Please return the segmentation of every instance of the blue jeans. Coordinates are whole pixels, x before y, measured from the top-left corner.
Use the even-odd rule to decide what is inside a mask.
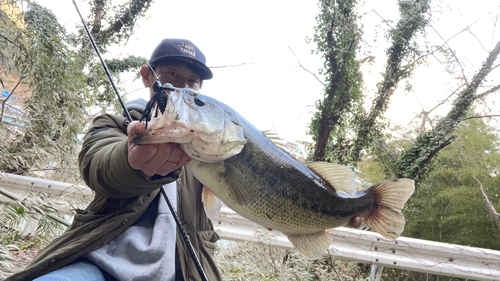
[[[35,279],[33,281],[93,281],[100,281],[113,280],[115,279],[103,272],[96,266],[88,260],[78,260],[66,266]]]

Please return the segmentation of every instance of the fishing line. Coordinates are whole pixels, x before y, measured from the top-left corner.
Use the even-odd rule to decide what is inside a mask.
[[[159,77],[161,76],[158,76],[153,68],[149,62],[149,61],[146,60],[146,62],[153,73],[156,77],[159,82]]]
[[[203,281],[208,281],[208,279],[195,252],[192,244],[187,233],[183,227],[173,207],[163,186],[160,189],[160,190],[165,200],[173,217],[184,241],[192,257],[196,267],[200,276]],[[119,100],[122,107],[126,114],[129,121],[132,122],[132,119],[121,97],[109,71],[104,61],[101,56],[93,37],[90,32],[86,23],[81,14],[75,1],[76,0],[72,0],[83,24],[85,30],[90,39],[94,49],[98,55],[99,58],[109,80],[112,85],[115,92]],[[157,78],[153,87],[155,94],[148,104],[154,99],[156,104],[157,96],[158,93],[162,98],[164,94],[167,98],[164,102],[165,106],[161,104],[157,107],[163,106],[162,114],[164,112],[166,105],[167,100],[168,102],[168,96],[165,92],[165,90],[172,91],[176,90],[174,88],[166,87],[162,86],[158,78],[160,78],[153,72]],[[151,65],[147,64],[152,68]],[[160,112],[162,109],[160,107]],[[163,91],[163,95],[161,94]]]

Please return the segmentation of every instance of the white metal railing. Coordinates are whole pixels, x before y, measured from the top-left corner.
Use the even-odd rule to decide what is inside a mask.
[[[30,193],[38,194],[43,193],[50,195],[53,207],[61,211],[68,211],[70,208],[69,202],[89,201],[93,197],[93,193],[88,187],[61,182],[17,175],[4,173],[0,173],[0,188],[9,193],[9,195],[3,194],[0,191],[0,202],[11,204],[16,204],[16,200],[21,200],[29,196]]]
[[[336,257],[374,265],[428,273],[465,278],[472,278],[478,280],[500,280],[500,251],[470,247],[402,237],[395,240],[387,239],[376,233],[340,227],[328,231],[334,239],[330,249]],[[82,196],[82,188],[70,184],[7,174],[2,174],[0,178],[0,187],[20,196],[24,196],[31,191],[38,192],[44,192],[56,196],[65,196],[65,201],[74,196]],[[247,241],[262,242],[256,234],[256,224],[242,217],[228,208],[223,208],[216,218],[213,223],[216,230],[221,238],[234,241]],[[293,249],[292,245],[284,235],[278,231],[272,231],[273,238],[264,242],[278,248]],[[13,203],[14,201],[0,195],[0,201]],[[83,191],[86,196],[91,196],[89,189]],[[373,270],[373,277],[377,272]]]

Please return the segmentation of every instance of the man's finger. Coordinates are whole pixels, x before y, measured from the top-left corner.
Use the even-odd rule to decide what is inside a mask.
[[[157,144],[158,149],[157,150],[155,154],[147,161],[145,163],[149,168],[154,169],[154,168],[159,169],[165,163],[166,159],[168,159],[171,154],[174,147],[172,144]]]
[[[176,163],[180,160],[184,153],[184,152],[178,144],[174,144],[172,148],[172,151],[167,159],[168,161],[172,163]]]
[[[174,170],[176,170],[187,164],[191,159],[188,155],[184,154],[183,155],[179,161],[178,160],[177,165]]]

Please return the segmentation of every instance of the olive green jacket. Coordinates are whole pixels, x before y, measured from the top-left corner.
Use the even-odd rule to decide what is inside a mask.
[[[178,216],[189,236],[209,280],[220,280],[221,277],[214,259],[215,242],[219,239],[213,228],[211,221],[206,217],[201,200],[202,184],[186,169],[181,169],[159,179],[153,179],[142,172],[131,168],[128,163],[126,128],[129,122],[125,117],[105,114],[95,118],[89,131],[85,136],[82,149],[79,155],[79,161],[81,173],[86,183],[95,193],[95,198],[85,210],[77,210],[72,224],[67,231],[50,243],[43,251],[39,253],[28,267],[23,271],[11,276],[5,280],[31,280],[67,265],[83,255],[102,246],[116,237],[140,218],[158,193],[161,186],[174,180],[178,180]],[[178,231],[177,236],[177,249],[179,257],[179,266],[185,281],[201,280],[188,250]],[[141,113],[134,110],[130,114],[135,118],[139,118]]]

